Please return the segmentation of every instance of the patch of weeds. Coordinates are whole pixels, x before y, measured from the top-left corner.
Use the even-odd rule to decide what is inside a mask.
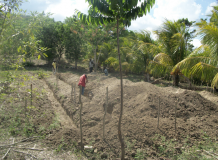
[[[56,153],[60,153],[59,152],[66,149],[67,145],[64,141],[64,138],[62,136],[61,140],[61,144],[58,145],[58,146],[55,150]]]
[[[52,124],[50,124],[49,129],[52,130],[57,128],[60,127],[60,123],[59,120],[58,115],[55,115],[54,119],[53,120]]]
[[[39,128],[39,132],[42,133],[46,130],[44,126],[40,126]]]
[[[37,74],[39,79],[42,79],[46,77],[48,75],[42,71],[38,71],[38,73]]]
[[[94,138],[90,138],[92,139],[89,141],[89,146],[91,146],[95,143],[95,139]]]
[[[23,134],[24,132],[25,136],[29,137],[33,135],[34,133],[34,126],[32,124],[28,123],[24,126],[23,130]]]
[[[140,160],[144,160],[145,158],[145,154],[143,150],[141,149],[137,149],[137,150],[136,154],[135,159]]]
[[[135,145],[136,141],[137,140],[133,140],[132,143],[127,139],[126,138],[125,143],[127,147],[127,150],[130,151],[131,151],[133,146]]]
[[[155,136],[152,140],[156,142],[153,147],[157,149],[156,150],[158,157],[163,157],[181,160],[200,160],[198,159],[205,160],[211,160],[215,158],[213,157],[218,157],[218,145],[215,140],[211,139],[204,131],[204,134],[201,141],[196,141],[194,144],[190,142],[188,135],[187,137],[184,141],[183,145],[178,148],[175,146],[178,146],[178,142],[176,142],[173,140],[165,140],[167,139],[163,136],[159,135],[155,135]],[[138,153],[139,157],[141,157],[141,153]]]

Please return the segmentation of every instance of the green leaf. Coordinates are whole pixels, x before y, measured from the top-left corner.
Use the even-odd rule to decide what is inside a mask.
[[[42,58],[41,57],[41,55],[38,55],[38,59]]]
[[[46,57],[47,57],[49,56],[45,53],[42,54]]]
[[[22,47],[20,45],[17,50],[19,53],[21,51]]]

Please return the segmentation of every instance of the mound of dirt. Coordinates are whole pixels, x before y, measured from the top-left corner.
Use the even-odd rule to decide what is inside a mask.
[[[52,135],[47,138],[46,138],[44,142],[49,146],[54,149],[56,149],[57,146],[63,145],[62,149],[67,148],[69,149],[69,145],[74,145],[76,146],[78,142],[80,136],[77,130],[75,130],[67,128],[59,128],[58,130],[54,130],[49,133]]]
[[[175,112],[176,110],[177,124],[177,138],[182,142],[189,134],[192,141],[201,140],[202,131],[206,131],[209,136],[213,138],[217,136],[214,130],[218,122],[216,119],[218,113],[217,105],[196,92],[172,87],[158,87],[150,83],[142,82],[134,83],[126,79],[123,80],[124,94],[124,110],[122,120],[122,133],[124,136],[125,142],[129,141],[131,142],[136,141],[132,150],[127,152],[126,154],[131,157],[131,151],[135,152],[139,148],[150,148],[151,152],[155,149],[150,139],[154,137],[155,134],[161,134],[170,139],[175,137],[175,131],[174,127],[175,119]],[[83,131],[85,143],[89,144],[90,139],[94,139],[93,145],[100,152],[110,152],[110,158],[119,157],[120,151],[120,145],[117,134],[118,121],[120,112],[120,80],[113,77],[107,77],[102,74],[88,74],[89,81],[86,86],[85,91],[87,96],[82,96],[83,107],[82,112],[83,126]],[[80,105],[78,104],[79,92],[79,88],[76,86],[76,104],[71,98],[71,83],[78,83],[79,77],[78,75],[67,73],[61,73],[58,85],[58,90],[54,93],[68,114],[77,126],[79,126],[79,117]],[[103,141],[103,118],[106,105],[106,88],[107,86],[109,91],[108,98],[109,104],[107,110],[105,130],[106,136],[106,141]],[[158,112],[159,103],[160,105],[160,129],[157,128]],[[50,77],[45,80],[51,84],[55,82],[55,77]],[[55,88],[51,85],[51,89],[55,90]],[[90,99],[89,95],[93,97]]]

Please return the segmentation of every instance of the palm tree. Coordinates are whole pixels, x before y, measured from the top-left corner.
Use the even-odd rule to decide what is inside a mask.
[[[151,34],[151,32],[146,30],[143,30],[143,31],[136,33],[138,41],[138,45],[136,57],[135,66],[137,68],[136,66],[138,66],[140,67],[142,71],[146,73],[146,77],[149,82],[149,70],[148,66],[149,62],[153,59],[155,55],[161,51],[159,47],[158,49],[158,45],[156,41],[152,39]]]
[[[197,31],[200,36],[201,36],[203,45],[197,49],[185,59],[184,60],[180,62],[174,67],[173,72],[178,69],[184,74],[189,77],[194,76],[207,83],[211,83],[212,87],[216,86],[217,88],[218,84],[218,20],[217,22],[218,14],[218,6],[214,6],[212,12],[211,19],[210,17],[210,21],[208,24],[205,20],[201,20],[201,22],[195,24],[200,28]]]
[[[155,56],[154,60],[150,62],[150,66],[151,72],[161,75],[165,74],[169,74],[170,68],[172,68],[179,62],[184,59],[187,55],[187,48],[188,43],[191,38],[188,33],[189,33],[189,31],[184,23],[179,20],[177,21],[173,21],[165,20],[161,29],[154,32],[158,37],[159,44],[160,46],[159,47],[162,51],[163,52]],[[173,70],[175,71],[170,73],[174,75],[174,86],[178,86],[179,82],[179,78],[180,70]],[[168,64],[166,63],[169,62]]]

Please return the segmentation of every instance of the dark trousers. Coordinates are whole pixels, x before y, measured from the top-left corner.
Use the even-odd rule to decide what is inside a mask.
[[[90,74],[93,70],[93,67],[90,67]]]

